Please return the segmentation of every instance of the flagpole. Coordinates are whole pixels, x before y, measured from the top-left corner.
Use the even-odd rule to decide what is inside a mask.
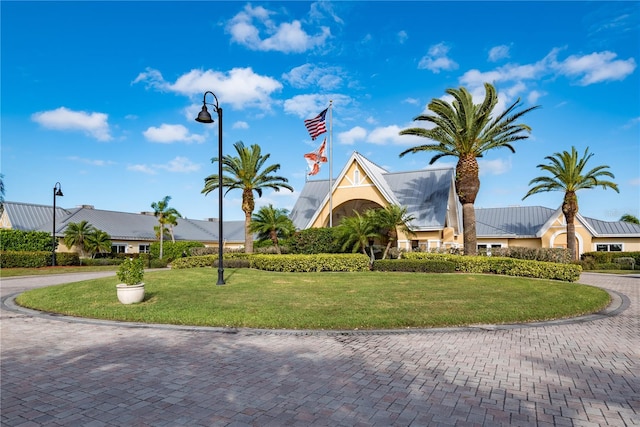
[[[329,136],[329,211],[330,209],[329,216],[329,227],[333,227],[332,214],[332,207],[333,209],[332,200],[332,175],[333,177],[332,168],[332,118],[333,114],[332,103],[331,99],[329,107],[330,111]]]

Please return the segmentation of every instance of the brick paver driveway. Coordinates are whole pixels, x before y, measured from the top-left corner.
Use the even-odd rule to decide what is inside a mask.
[[[342,334],[312,334],[242,330],[234,334],[212,329],[137,327],[113,324],[70,322],[59,318],[12,311],[3,304],[1,312],[1,420],[3,426],[109,426],[252,426],[319,425],[325,426],[529,425],[609,425],[613,426],[640,425],[640,278],[584,274],[580,281],[613,290],[616,303],[609,313],[577,321],[554,322],[535,326],[470,328],[406,333]],[[5,279],[2,283],[3,296],[44,282],[40,279]]]

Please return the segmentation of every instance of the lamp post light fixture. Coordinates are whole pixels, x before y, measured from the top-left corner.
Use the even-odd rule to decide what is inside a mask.
[[[56,239],[55,235],[56,229],[56,196],[64,196],[61,190],[61,186],[60,182],[56,182],[53,188],[53,218],[52,241],[53,245],[52,250],[52,266],[56,266]]]
[[[210,103],[214,108],[218,116],[218,183],[219,205],[218,255],[218,272],[217,285],[224,285],[223,246],[223,184],[222,149],[223,145],[222,140],[222,126],[223,112],[219,105],[218,99],[214,93],[210,91],[205,91],[203,99],[203,105],[201,110],[196,119],[197,122],[210,124],[214,122],[207,108],[207,104],[206,100],[207,94],[211,94],[214,98],[215,104]]]

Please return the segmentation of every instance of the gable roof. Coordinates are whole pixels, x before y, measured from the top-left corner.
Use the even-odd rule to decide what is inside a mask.
[[[16,230],[29,231],[37,229],[48,221],[50,226],[46,231],[51,232],[52,230],[51,224],[53,213],[53,206],[13,202],[3,202],[3,207],[5,214],[9,219],[11,228]],[[56,206],[56,217],[61,218],[72,213],[68,210]]]
[[[62,236],[69,223],[77,223],[85,221],[110,235],[112,241],[125,240],[156,241],[154,227],[158,225],[158,221],[155,215],[130,213],[95,209],[91,207],[84,206],[72,209],[56,209],[56,235]],[[24,203],[4,202],[5,211],[9,216],[12,228],[28,231],[52,231],[52,206],[32,205]],[[173,230],[175,239],[181,241],[190,241],[213,242],[218,241],[218,220],[209,221],[178,218]],[[226,242],[244,242],[244,221],[224,221],[223,237]],[[23,228],[14,227],[15,222]]]
[[[450,195],[455,173],[453,168],[432,168],[415,171],[391,173],[367,159],[358,152],[354,152],[336,179],[332,183],[334,193],[351,165],[355,161],[374,184],[388,203],[406,207],[408,214],[414,216],[415,220],[411,222],[412,228],[417,230],[440,229],[445,227]],[[321,209],[329,201],[329,180],[307,181],[289,216],[297,229],[304,229],[309,227],[315,220]],[[458,203],[456,198],[453,203]]]

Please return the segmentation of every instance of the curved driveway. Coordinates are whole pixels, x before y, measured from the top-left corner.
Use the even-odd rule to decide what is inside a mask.
[[[487,425],[546,426],[640,425],[640,277],[583,274],[580,282],[607,288],[615,296],[613,306],[603,314],[570,321],[550,322],[536,325],[442,329],[402,333],[300,333],[241,330],[236,332],[202,328],[145,327],[103,322],[82,322],[11,309],[11,295],[32,287],[71,281],[70,276],[2,279],[1,323],[1,426],[455,426]]]

